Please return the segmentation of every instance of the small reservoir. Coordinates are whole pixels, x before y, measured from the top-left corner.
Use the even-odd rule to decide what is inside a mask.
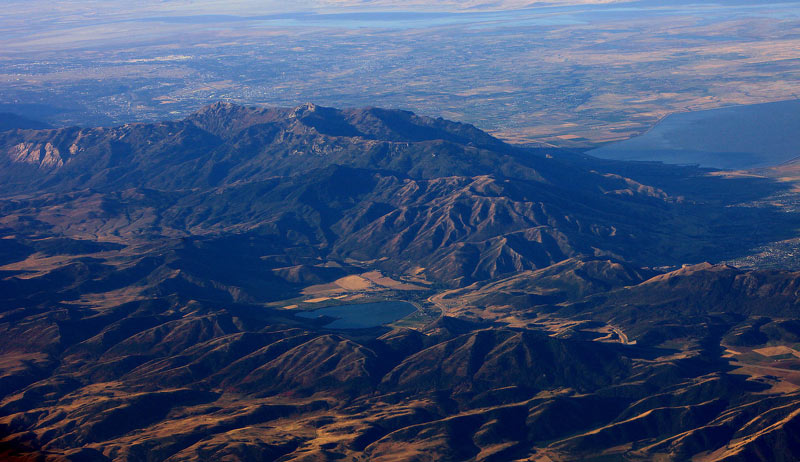
[[[353,329],[374,327],[390,323],[403,318],[415,312],[417,308],[412,304],[404,301],[386,301],[380,302],[332,306],[319,309],[312,311],[295,313],[297,316],[307,318],[317,318],[323,316],[337,318],[324,326],[328,328],[341,329]]]

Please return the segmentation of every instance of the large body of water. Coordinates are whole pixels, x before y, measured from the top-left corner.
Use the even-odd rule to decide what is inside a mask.
[[[415,312],[416,308],[413,304],[402,301],[387,301],[381,302],[333,306],[312,311],[296,313],[298,317],[315,318],[323,316],[337,318],[324,327],[338,329],[351,329],[375,327],[393,322],[403,318]]]
[[[800,100],[738,106],[709,110],[674,114],[667,117],[645,134],[623,141],[610,144],[588,152],[597,157],[619,160],[658,161],[675,164],[695,164],[705,167],[728,169],[741,169],[777,165],[800,157],[800,141],[797,136],[800,131]]]

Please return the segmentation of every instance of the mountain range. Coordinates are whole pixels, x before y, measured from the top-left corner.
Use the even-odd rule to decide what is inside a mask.
[[[792,184],[753,174],[724,175],[698,167],[602,160],[580,153],[510,145],[469,125],[382,108],[336,109],[307,104],[294,108],[257,108],[217,102],[182,120],[104,128],[52,128],[12,119],[0,129],[0,345],[0,453],[5,460],[133,461],[234,460],[486,460],[501,461],[646,460],[763,461],[800,459],[800,365],[799,274],[790,269],[738,268],[724,263],[765,244],[793,238],[800,222],[773,198],[792,194]],[[405,299],[418,309],[413,316],[361,329],[332,329],[326,317],[297,316],[322,307]]]

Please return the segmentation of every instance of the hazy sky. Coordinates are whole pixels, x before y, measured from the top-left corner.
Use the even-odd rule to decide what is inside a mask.
[[[60,14],[67,15],[128,15],[134,13],[146,14],[157,13],[234,14],[257,14],[296,11],[377,10],[395,10],[462,11],[515,9],[556,4],[598,4],[622,2],[629,0],[409,0],[405,1],[391,0],[294,0],[290,2],[283,0],[246,0],[226,1],[204,0],[145,0],[136,2],[113,0],[64,0],[58,1],[36,0],[5,0],[4,5],[7,14],[25,14],[38,13],[48,15]]]
[[[486,12],[500,10],[514,10],[539,6],[618,3],[631,0],[365,0],[240,0],[230,1],[208,0],[59,0],[1,0],[3,11],[0,20],[0,45],[9,53],[23,53],[42,50],[114,44],[120,40],[129,40],[133,43],[142,38],[149,39],[163,38],[168,34],[183,34],[189,31],[186,26],[190,21],[196,24],[225,22],[226,18],[212,18],[223,15],[252,18],[288,13],[337,13],[401,11],[408,12]],[[151,20],[160,21],[161,25],[143,23]]]

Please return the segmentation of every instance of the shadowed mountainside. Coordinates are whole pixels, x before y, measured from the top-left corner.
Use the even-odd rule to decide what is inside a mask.
[[[605,161],[555,150],[530,150],[508,145],[469,125],[376,108],[342,110],[306,105],[295,108],[248,108],[219,102],[179,121],[105,128],[13,129],[0,133],[0,336],[0,458],[7,460],[85,461],[536,460],[777,460],[799,457],[800,371],[797,311],[800,275],[789,271],[743,270],[719,264],[679,265],[745,254],[757,245],[793,236],[798,218],[774,205],[752,203],[788,188],[767,178],[714,176],[698,168]],[[419,312],[389,325],[358,329],[326,329],[330,319],[296,316],[297,310],[396,299],[412,301]]]
[[[66,234],[79,239],[129,240],[132,236],[167,237],[252,233],[269,238],[277,248],[304,247],[304,253],[326,259],[370,260],[391,256],[384,266],[396,272],[422,266],[429,278],[451,285],[461,285],[510,272],[537,269],[579,255],[611,255],[643,265],[664,265],[734,256],[757,244],[789,237],[796,218],[768,208],[728,207],[730,199],[701,199],[685,194],[685,183],[706,173],[696,169],[661,166],[658,188],[630,179],[639,175],[651,179],[652,166],[644,165],[626,177],[606,171],[619,165],[550,151],[524,150],[503,143],[468,125],[375,108],[342,110],[307,105],[292,109],[257,109],[217,103],[181,121],[94,129],[16,130],[0,134],[0,187],[7,197],[0,204],[5,216],[0,224],[21,233]],[[779,186],[764,178],[716,179],[706,189],[765,190]],[[774,227],[757,226],[769,220]]]

